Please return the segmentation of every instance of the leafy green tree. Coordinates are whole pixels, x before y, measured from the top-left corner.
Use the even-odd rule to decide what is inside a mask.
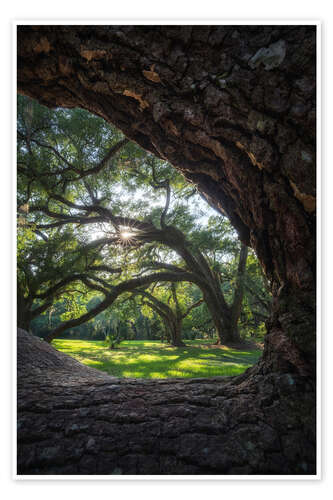
[[[77,243],[73,236],[72,232],[69,227],[61,233],[57,232],[50,237],[41,238],[30,228],[18,226],[17,253],[17,289],[18,325],[22,328],[29,330],[31,321],[38,316],[49,309],[58,298],[66,293],[69,301],[74,293],[83,293],[82,286],[80,279],[85,275],[81,256],[77,249]],[[72,301],[78,315],[84,309],[79,306],[79,301]]]
[[[105,207],[97,198],[91,199],[91,204],[85,205],[75,205],[81,219],[86,224],[98,221],[113,227],[113,233],[109,228],[109,235],[92,242],[88,248],[100,248],[106,246],[124,246],[129,249],[136,248],[152,243],[159,246],[165,246],[172,250],[179,256],[183,263],[183,267],[165,262],[152,260],[150,255],[145,269],[161,269],[170,271],[174,273],[188,273],[186,278],[197,285],[202,291],[204,299],[212,316],[220,342],[239,342],[240,338],[237,325],[241,309],[243,294],[243,277],[246,265],[247,250],[244,245],[240,252],[237,278],[235,284],[235,290],[232,304],[228,305],[221,287],[220,274],[211,267],[209,261],[196,243],[197,232],[193,242],[178,227],[165,223],[168,210],[170,197],[170,188],[169,183],[165,183],[167,193],[165,206],[160,214],[159,223],[153,222],[153,216],[148,220],[135,219],[124,215],[115,215],[112,209]],[[69,215],[64,220],[61,213],[54,213],[53,217],[59,221],[63,220],[63,224],[69,224],[78,217]],[[69,205],[74,206],[73,202],[68,202],[67,198],[61,198],[63,209]],[[44,207],[38,207],[42,212]]]
[[[168,342],[177,347],[182,347],[185,345],[182,340],[182,325],[183,321],[195,307],[197,307],[203,302],[202,298],[195,302],[188,304],[188,294],[184,293],[184,283],[181,287],[174,283],[168,286],[159,287],[158,292],[155,286],[152,293],[146,290],[137,290],[132,293],[142,298],[141,303],[156,312],[162,320],[165,330],[165,334]]]
[[[47,241],[56,234],[63,238],[68,232],[79,249],[78,270],[81,275],[76,295],[67,293],[66,300],[73,305],[62,316],[63,322],[47,335],[48,340],[99,315],[122,295],[131,292],[137,285],[169,281],[173,283],[184,281],[196,284],[200,289],[216,329],[220,343],[240,342],[238,324],[242,308],[247,249],[239,247],[226,220],[216,216],[211,217],[203,224],[198,222],[193,209],[200,199],[195,190],[187,185],[179,174],[171,176],[171,168],[166,162],[155,159],[127,140],[97,117],[92,118],[83,110],[47,110],[21,97],[19,101],[18,140],[19,190],[18,205],[25,213],[25,226],[42,239]],[[84,301],[79,297],[84,293],[97,294],[100,298],[99,304],[89,310],[79,310]],[[232,277],[225,269],[238,253],[238,268]],[[59,273],[64,273],[58,262],[55,267]],[[114,275],[115,267],[120,271]],[[73,254],[74,248],[67,251]]]

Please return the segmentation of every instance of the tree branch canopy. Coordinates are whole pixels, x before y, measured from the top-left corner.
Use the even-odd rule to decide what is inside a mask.
[[[316,252],[315,248],[316,154],[316,25],[142,26],[29,26],[18,26],[18,90],[48,106],[83,107],[119,127],[127,137],[159,157],[167,160],[178,169],[219,212],[227,215],[244,243],[254,249],[272,285],[272,291],[277,300],[271,323],[274,333],[267,361],[282,370],[281,359],[293,358],[292,363],[302,370],[296,352],[300,351],[305,364],[315,365],[315,328]]]
[[[55,147],[46,142],[43,142],[35,138],[31,138],[26,136],[19,131],[17,132],[18,136],[22,139],[28,142],[32,141],[39,146],[43,148],[49,149],[61,162],[67,165],[67,168],[62,168],[52,172],[53,175],[63,175],[69,172],[73,172],[78,175],[70,181],[76,181],[84,178],[91,175],[97,174],[103,170],[108,165],[110,161],[121,149],[125,145],[130,141],[126,137],[111,147],[104,157],[99,163],[94,166],[87,169],[79,168],[74,165],[67,160]],[[32,173],[29,168],[22,171],[26,176]]]
[[[191,281],[195,279],[194,275],[188,272],[181,273],[161,272],[148,275],[121,282],[121,283],[115,286],[109,291],[94,284],[89,281],[88,286],[98,290],[105,294],[105,298],[97,306],[78,318],[66,321],[57,327],[47,335],[46,339],[49,343],[67,329],[72,328],[88,321],[112,305],[117,298],[124,293],[129,292],[141,286],[144,286],[156,282],[168,281],[167,282]]]
[[[183,26],[175,27],[97,26],[18,26],[18,89],[50,106],[81,106],[115,123],[127,136],[158,156],[165,158],[182,170],[186,177],[195,183],[216,208],[227,213],[245,243],[254,245],[270,276],[277,262],[270,266],[267,250],[260,242],[262,238],[250,239],[250,231],[262,228],[274,185],[287,197],[283,203],[289,206],[288,216],[294,219],[302,203],[304,212],[313,213],[314,187],[315,183],[314,122],[315,30],[312,26],[209,26],[201,27]],[[307,175],[296,175],[288,155],[296,156],[302,150]],[[277,207],[282,201],[275,188],[277,198],[274,206],[270,203],[271,216],[277,218]],[[275,64],[259,56],[264,51],[276,53]],[[247,192],[248,203],[240,207],[237,200],[243,190]],[[293,244],[287,233],[284,246],[292,252]],[[293,270],[279,269],[279,276],[287,274],[292,281]],[[282,121],[287,112],[290,124],[282,130]],[[309,235],[304,225],[303,248]],[[207,122],[202,118],[208,113],[212,116]],[[222,52],[219,62],[213,55]],[[148,77],[153,66],[154,79]],[[171,40],[178,48],[171,50]],[[266,87],[266,99],[261,98]],[[300,136],[294,135],[296,127]],[[260,204],[260,210],[252,209]]]

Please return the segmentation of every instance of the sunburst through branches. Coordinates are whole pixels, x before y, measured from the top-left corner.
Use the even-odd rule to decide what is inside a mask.
[[[135,232],[133,227],[127,226],[121,226],[120,225],[118,234],[119,236],[119,241],[121,245],[126,247],[135,245]]]

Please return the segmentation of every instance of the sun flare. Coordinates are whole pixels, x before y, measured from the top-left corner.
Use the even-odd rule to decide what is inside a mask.
[[[132,238],[134,234],[133,232],[127,231],[122,231],[120,234],[121,239],[126,240],[128,240]]]

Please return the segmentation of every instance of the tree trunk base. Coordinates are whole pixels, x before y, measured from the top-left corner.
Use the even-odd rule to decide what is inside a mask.
[[[187,347],[186,344],[181,341],[177,342],[171,342],[171,345],[174,347]]]
[[[310,475],[316,473],[315,402],[315,385],[309,377],[298,374],[277,372],[265,373],[263,360],[239,377],[221,377],[210,379],[174,379],[150,380],[118,379],[83,365],[24,331],[18,330],[18,475],[126,475],[130,474],[145,475],[231,475],[285,474]]]
[[[217,339],[217,340],[213,345],[223,346],[227,346],[233,348],[239,348],[244,345],[246,345],[246,342],[242,339],[240,338],[238,341],[236,340],[229,341],[225,340]]]

